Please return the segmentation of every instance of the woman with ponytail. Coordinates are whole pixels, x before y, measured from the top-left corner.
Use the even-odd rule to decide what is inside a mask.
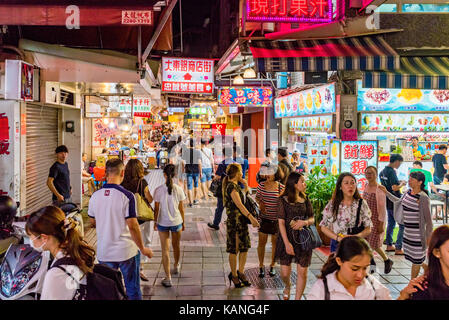
[[[424,263],[426,256],[426,252],[430,237],[433,230],[433,225],[431,215],[430,200],[428,192],[425,188],[425,175],[421,172],[415,171],[410,174],[408,183],[410,188],[400,199],[389,192],[382,186],[379,187],[393,203],[396,222],[404,226],[404,232],[403,247],[405,259],[412,263],[411,275],[411,279],[417,278],[422,265],[425,270],[428,266]]]
[[[52,265],[59,259],[68,257],[75,261],[75,265],[71,265],[63,266],[79,284],[87,284],[87,279],[86,274],[93,271],[95,256],[95,250],[84,241],[76,229],[78,222],[71,218],[67,218],[62,210],[53,206],[47,206],[31,214],[27,221],[25,229],[30,238],[30,245],[36,250],[40,252],[49,251],[54,258]],[[69,275],[59,268],[52,268],[46,273],[41,296],[41,300],[70,300],[74,299],[77,289],[77,285],[66,285],[73,284],[73,280]]]
[[[158,187],[154,192],[155,210],[155,221],[154,230],[159,232],[162,252],[162,261],[166,277],[161,282],[164,287],[172,287],[171,279],[170,264],[170,232],[174,254],[174,267],[173,274],[179,274],[180,248],[180,244],[181,232],[185,230],[184,221],[184,207],[183,202],[186,198],[185,193],[179,185],[174,183],[175,171],[175,165],[169,164],[163,170],[166,183]]]

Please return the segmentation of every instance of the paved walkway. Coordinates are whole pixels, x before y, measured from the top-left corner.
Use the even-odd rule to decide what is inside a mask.
[[[186,229],[182,236],[180,270],[180,274],[172,276],[173,287],[167,289],[160,284],[165,275],[161,261],[161,252],[158,233],[152,234],[151,248],[154,252],[154,256],[149,262],[143,263],[144,272],[150,281],[141,283],[144,299],[159,300],[187,299],[194,300],[227,300],[275,300],[282,299],[283,285],[278,275],[274,278],[270,278],[267,271],[267,278],[261,280],[257,277],[258,269],[257,246],[258,237],[256,229],[250,227],[252,246],[248,254],[247,265],[247,274],[253,283],[251,287],[238,289],[230,288],[227,275],[230,271],[225,245],[226,234],[223,221],[218,232],[207,227],[207,222],[212,222],[216,201],[212,200],[200,204],[192,208],[186,208]],[[410,278],[411,264],[402,257],[389,255],[394,262],[393,270],[387,275],[383,275],[383,263],[380,258],[376,257],[380,273],[376,273],[376,277],[389,288],[394,299],[399,295],[399,291],[407,284]],[[312,259],[312,264],[309,269],[307,284],[305,290],[305,296],[315,281],[327,256],[321,250],[315,250]],[[95,229],[87,229],[86,238],[92,245],[96,244]],[[271,244],[267,243],[265,265],[269,266],[271,254]],[[292,294],[291,298],[294,299],[294,289],[292,288]],[[277,274],[279,274],[279,266],[276,266]],[[171,262],[173,262],[173,256],[171,252]],[[292,278],[297,276],[293,273]]]

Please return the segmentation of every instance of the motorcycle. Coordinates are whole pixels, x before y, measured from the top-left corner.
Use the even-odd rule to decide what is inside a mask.
[[[20,206],[20,202],[14,202],[14,200],[7,196],[1,196],[0,199],[0,262],[3,257],[11,244],[18,244],[21,239],[17,234],[13,226],[13,221],[16,216],[18,207]]]

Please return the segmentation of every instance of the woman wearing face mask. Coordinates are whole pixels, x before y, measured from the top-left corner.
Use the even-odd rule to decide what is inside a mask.
[[[404,234],[403,247],[405,258],[412,263],[411,275],[411,279],[418,277],[421,266],[423,266],[425,270],[427,266],[424,263],[426,256],[426,251],[433,228],[432,218],[431,220],[430,199],[427,190],[425,190],[425,175],[421,172],[411,172],[409,178],[409,185],[410,189],[400,198],[398,198],[387,191],[385,187],[381,186],[379,187],[394,204],[395,219],[400,224],[404,224]]]
[[[72,258],[77,265],[61,265],[81,284],[87,284],[86,274],[93,271],[95,256],[95,250],[86,243],[75,228],[77,227],[77,222],[71,218],[66,218],[64,212],[59,208],[52,206],[47,206],[31,214],[27,221],[25,229],[30,238],[30,245],[36,250],[40,252],[45,251],[49,251],[54,258],[52,265],[59,259],[67,257]],[[69,275],[59,268],[51,268],[45,275],[41,297],[41,300],[71,300],[75,298],[75,294],[77,289],[76,285],[67,286],[67,283],[74,283]]]
[[[307,270],[311,263],[312,250],[307,251],[303,251],[297,240],[294,237],[293,232],[307,226],[313,225],[314,221],[312,205],[305,194],[306,186],[305,180],[302,174],[293,171],[288,178],[284,193],[281,195],[278,217],[280,235],[278,238],[275,258],[280,261],[281,267],[281,277],[285,285],[285,289],[283,295],[283,300],[288,300],[290,296],[290,286],[291,264],[293,260],[297,265],[296,300],[300,300],[304,290],[307,280]]]
[[[377,168],[373,166],[368,166],[365,171],[365,176],[368,182],[366,185],[363,193],[363,197],[367,202],[372,214],[371,219],[373,226],[371,233],[368,237],[367,240],[371,247],[373,249],[381,256],[384,261],[384,273],[386,274],[390,273],[394,262],[386,255],[382,248],[382,243],[384,238],[386,211],[386,195],[378,188],[377,175],[378,175]],[[371,264],[375,267],[375,262],[372,258]]]
[[[338,244],[346,235],[355,235],[364,238],[370,234],[372,225],[370,209],[366,201],[362,199],[358,191],[356,178],[350,173],[344,172],[338,177],[336,185],[331,201],[327,204],[323,212],[323,218],[320,224],[322,232],[331,239],[331,252],[335,252]],[[357,219],[357,215],[359,223],[356,225]],[[360,230],[355,230],[356,226]]]

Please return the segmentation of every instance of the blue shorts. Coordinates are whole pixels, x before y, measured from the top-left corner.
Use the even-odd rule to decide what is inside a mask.
[[[158,231],[163,232],[177,232],[181,231],[182,227],[182,224],[180,224],[176,226],[166,227],[167,226],[162,226],[158,224],[157,223],[157,227]]]
[[[199,173],[188,173],[186,174],[187,182],[187,188],[188,190],[192,190],[193,188],[193,183],[195,188],[198,188],[199,184]]]
[[[212,168],[204,168],[203,170],[202,168],[202,173],[201,182],[203,183],[207,181],[211,181],[212,179]]]

